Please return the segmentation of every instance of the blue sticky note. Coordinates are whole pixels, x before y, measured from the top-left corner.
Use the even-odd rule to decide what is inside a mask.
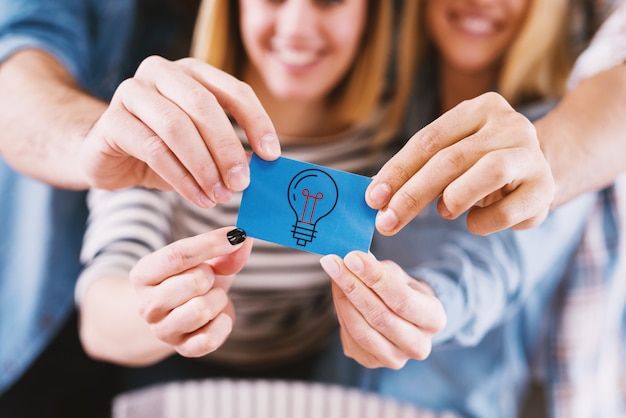
[[[244,230],[248,236],[309,252],[321,254],[336,254],[342,257],[352,250],[369,251],[375,225],[376,211],[368,206],[365,201],[365,191],[371,180],[367,177],[281,157],[273,161],[266,161],[253,154],[250,165],[250,183],[243,193],[236,226]]]

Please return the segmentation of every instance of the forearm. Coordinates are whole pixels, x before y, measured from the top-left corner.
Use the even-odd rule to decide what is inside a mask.
[[[15,54],[0,65],[0,127],[0,154],[7,163],[20,172],[58,187],[74,189],[87,189],[88,184],[81,169],[78,158],[80,147],[85,136],[93,124],[106,108],[106,104],[81,90],[72,77],[59,62],[46,53],[35,50],[24,50]]]
[[[556,208],[583,193],[601,188],[611,183],[617,175],[626,170],[626,96],[626,63],[602,72],[585,80],[574,90],[568,93],[555,109],[535,124],[542,147],[552,170],[556,186],[556,194],[552,207]]]
[[[140,366],[152,364],[176,352],[173,348],[153,336],[147,325],[138,314],[135,293],[128,279],[119,277],[99,278],[90,284],[85,293],[80,306],[80,336],[83,347],[89,356],[97,359],[119,364],[131,366]]]

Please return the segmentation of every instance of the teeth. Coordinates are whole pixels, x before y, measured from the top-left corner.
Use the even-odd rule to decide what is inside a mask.
[[[279,59],[289,65],[306,65],[312,63],[316,59],[316,55],[314,52],[289,49],[282,49],[277,51]]]
[[[486,19],[480,18],[467,17],[460,19],[460,25],[466,30],[478,34],[490,34],[493,30],[493,25],[491,21]]]

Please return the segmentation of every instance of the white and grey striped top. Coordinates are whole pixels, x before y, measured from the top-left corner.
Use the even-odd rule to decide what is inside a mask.
[[[255,239],[253,251],[245,267],[235,279],[230,292],[236,311],[235,328],[224,346],[207,357],[212,359],[245,367],[276,365],[313,352],[325,344],[336,325],[330,292],[330,281],[319,265],[319,255],[295,250]],[[92,281],[104,276],[119,275],[126,277],[133,266],[141,257],[173,241],[225,226],[235,224],[241,196],[237,195],[228,203],[209,209],[198,208],[173,192],[160,192],[138,188],[112,192],[93,189],[89,195],[90,216],[81,257],[85,267],[79,278],[75,298],[79,304],[84,290]],[[368,129],[352,129],[337,136],[321,138],[317,142],[307,138],[307,145],[283,146],[283,156],[368,176],[372,175],[387,157],[384,151],[373,152]],[[246,144],[245,136],[239,130],[242,140]]]

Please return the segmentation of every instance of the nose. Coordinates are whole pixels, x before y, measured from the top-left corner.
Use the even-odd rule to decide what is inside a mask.
[[[314,0],[286,0],[282,6],[276,24],[276,31],[279,35],[287,37],[304,37],[314,31],[318,17],[318,11],[314,4]]]

